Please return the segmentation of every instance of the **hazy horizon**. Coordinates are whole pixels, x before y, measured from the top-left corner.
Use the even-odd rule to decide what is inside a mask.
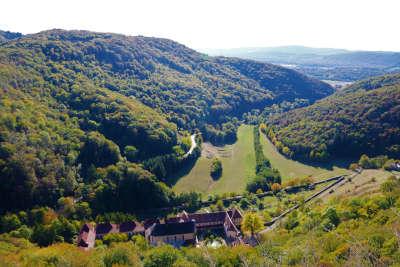
[[[181,0],[163,1],[158,0],[138,1],[111,1],[106,0],[94,1],[62,0],[58,1],[44,0],[37,2],[22,0],[7,0],[2,3],[3,13],[0,19],[0,29],[28,34],[56,28],[118,33],[128,35],[141,35],[172,39],[196,50],[215,49],[258,48],[284,46],[301,46],[317,48],[328,48],[364,51],[400,51],[400,37],[396,33],[398,22],[397,14],[400,9],[400,2],[393,0],[372,1],[374,0],[361,1],[338,0],[320,1],[316,0],[294,1],[287,0],[277,1],[246,1],[242,0],[234,1],[223,0],[219,1],[205,0],[200,4]]]
[[[350,49],[342,47],[323,47],[309,46],[298,44],[282,44],[284,45],[270,46],[249,46],[239,47],[219,48],[201,48],[198,50],[203,51],[208,51],[229,50],[260,49],[266,49],[287,48],[292,48],[297,47],[301,48],[320,49],[325,49],[330,50],[328,49],[337,50],[343,50],[351,52],[400,52],[400,48],[399,50],[374,50],[354,49]]]

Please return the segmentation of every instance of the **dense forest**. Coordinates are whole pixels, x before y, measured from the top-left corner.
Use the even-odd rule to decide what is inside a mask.
[[[132,212],[136,210],[168,206],[185,200],[186,196],[177,196],[167,187],[169,175],[199,156],[199,147],[189,157],[184,156],[190,145],[187,131],[201,130],[204,138],[216,143],[232,142],[236,137],[236,129],[244,112],[280,101],[285,98],[300,97],[312,102],[331,93],[332,89],[329,85],[306,77],[296,72],[272,65],[234,59],[208,57],[171,40],[77,31],[52,30],[30,35],[24,35],[1,31],[0,63],[0,188],[1,212],[16,210],[27,210],[37,206],[57,207],[59,198],[68,197],[89,205],[94,214],[112,211]],[[258,69],[257,73],[249,73],[254,68]]]
[[[165,39],[141,37],[130,37],[113,34],[105,34],[80,31],[71,31],[53,30],[29,36],[8,43],[4,46],[23,48],[43,56],[48,61],[62,65],[71,72],[78,72],[92,80],[97,85],[138,99],[143,103],[163,113],[180,128],[190,129],[201,128],[205,138],[215,142],[234,141],[237,124],[234,117],[240,118],[243,112],[256,108],[262,108],[266,105],[283,99],[304,98],[313,101],[333,93],[332,87],[290,70],[269,64],[246,60],[208,57],[175,42]]]
[[[246,186],[247,191],[254,193],[259,192],[266,192],[271,190],[273,184],[281,184],[281,177],[279,171],[273,168],[272,167],[270,162],[264,154],[261,143],[260,138],[260,127],[256,126],[253,130],[254,140],[254,148],[256,161],[255,176]],[[265,127],[261,127],[261,131],[264,131],[266,125],[262,125]]]
[[[351,156],[358,157],[362,154],[375,155],[383,154],[397,159],[400,155],[400,74],[377,77],[358,82],[310,106],[281,113],[275,113],[267,118],[268,129],[267,133],[269,137],[279,149],[287,155],[294,155],[294,157],[315,160],[326,160],[332,157]]]

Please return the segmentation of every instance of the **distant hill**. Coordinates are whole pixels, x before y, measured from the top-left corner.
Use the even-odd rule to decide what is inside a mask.
[[[384,154],[393,157],[400,157],[400,74],[372,78],[356,83],[310,106],[271,116],[267,121],[268,125],[272,130],[269,134],[280,149],[288,147],[295,157],[318,160],[324,160],[330,157],[359,156],[364,153],[371,155]],[[286,149],[286,155],[290,153]]]
[[[22,37],[22,35],[21,33],[6,31],[1,31],[0,29],[0,43],[3,42],[11,40]]]
[[[346,53],[351,52],[343,49],[323,48],[316,48],[301,46],[279,46],[277,47],[249,47],[226,49],[205,49],[201,51],[207,54],[215,56],[225,56],[234,57],[245,58],[262,61],[271,62],[287,63],[300,62],[313,59],[314,58],[338,54]]]
[[[400,72],[400,52],[361,51],[351,51],[342,49],[320,48],[315,48],[300,46],[285,46],[281,47],[253,48],[222,49],[206,50],[203,52],[213,55],[219,55],[244,58],[288,66],[318,79],[326,80],[353,81],[373,76],[394,72]]]

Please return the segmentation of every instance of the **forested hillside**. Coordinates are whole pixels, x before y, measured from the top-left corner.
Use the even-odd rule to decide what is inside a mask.
[[[233,117],[241,118],[243,112],[256,108],[261,108],[273,102],[284,99],[303,98],[315,100],[333,93],[332,88],[326,84],[308,78],[296,72],[271,65],[235,59],[212,58],[197,52],[175,42],[165,39],[141,37],[130,37],[113,34],[105,34],[80,31],[71,31],[53,30],[29,36],[7,44],[7,47],[16,47],[30,50],[42,56],[49,62],[63,65],[68,71],[77,72],[89,78],[97,85],[138,99],[143,103],[165,114],[170,121],[176,123],[178,127],[192,130],[198,128],[202,130],[206,138],[216,142],[233,141],[235,137],[236,121]]]
[[[266,64],[258,64],[260,75],[248,75],[246,68],[229,66],[238,60],[218,59],[205,56],[170,40],[76,31],[53,30],[24,36],[1,32],[5,41],[0,46],[0,187],[1,211],[27,209],[37,205],[54,207],[61,197],[69,196],[88,204],[96,213],[114,210],[127,211],[165,206],[179,200],[164,183],[168,174],[177,170],[197,155],[198,150],[189,157],[183,157],[191,142],[180,138],[179,129],[202,130],[205,138],[217,142],[234,141],[238,122],[235,117],[240,117],[244,111],[264,106],[285,97],[300,97],[315,100],[331,93],[331,87],[292,71]],[[275,79],[281,79],[282,83],[275,83]]]
[[[139,162],[155,156],[173,153],[177,142],[176,126],[168,122],[156,112],[133,99],[118,95],[107,89],[97,86],[90,80],[78,73],[68,72],[62,65],[47,63],[43,57],[33,55],[34,51],[6,48],[0,49],[1,60],[0,92],[0,197],[3,204],[0,210],[25,209],[37,205],[45,205],[54,206],[61,196],[71,196],[89,201],[100,209],[104,208],[97,205],[104,194],[108,194],[107,204],[118,210],[120,200],[129,200],[135,203],[139,203],[149,196],[157,197],[163,190],[164,186],[157,181],[153,174],[145,171],[139,166],[126,160],[130,150],[135,149],[136,158],[128,158],[133,162]],[[148,192],[136,189],[137,194],[115,197],[120,189],[126,190],[125,182],[138,182],[130,186],[140,186],[140,181],[147,184]],[[150,203],[150,205],[163,205],[169,200],[167,195],[165,201]]]
[[[349,87],[308,107],[293,110],[283,113],[270,116],[267,120],[269,128],[267,133],[276,146],[287,155],[293,155],[298,158],[304,158],[318,160],[325,160],[330,157],[359,156],[364,153],[370,155],[384,154],[389,156],[399,158],[400,152],[400,74],[373,78],[356,83]]]
[[[4,31],[0,30],[0,43],[3,42],[4,42],[21,37],[22,37],[22,34],[20,33],[12,32],[8,31]]]

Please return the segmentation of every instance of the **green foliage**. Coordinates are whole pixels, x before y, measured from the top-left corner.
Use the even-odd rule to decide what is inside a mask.
[[[222,163],[220,159],[218,158],[214,158],[211,163],[210,172],[211,177],[213,177],[213,179],[217,179],[221,177],[223,169],[222,168]]]
[[[99,183],[95,189],[95,196],[93,200],[93,207],[98,211],[104,212],[121,211],[132,213],[139,210],[169,206],[173,198],[171,190],[164,184],[157,181],[155,176],[149,172],[142,169],[139,165],[132,163],[123,163],[121,162],[116,165],[110,165],[105,169],[99,170],[99,176],[107,183]]]
[[[256,213],[246,213],[244,216],[242,224],[242,228],[243,232],[248,233],[252,236],[259,231],[264,227],[263,219]]]
[[[254,127],[253,133],[254,137],[254,147],[256,159],[256,177],[249,182],[246,187],[247,191],[255,193],[256,191],[260,189],[265,192],[270,190],[272,184],[276,183],[281,184],[281,177],[279,171],[275,169],[271,168],[271,165],[268,159],[264,155],[262,146],[260,140],[260,132],[259,127]]]
[[[175,197],[175,204],[179,204],[178,205],[184,204],[186,208],[185,209],[190,212],[194,212],[198,210],[202,207],[202,198],[201,194],[193,191],[189,192],[184,192]]]
[[[111,245],[109,244],[119,242],[124,242],[128,241],[128,235],[123,233],[110,233],[112,234],[108,234],[103,237],[103,243],[107,245]]]
[[[323,83],[308,78],[294,71],[267,64],[235,59],[211,58],[170,40],[76,31],[52,30],[26,36],[1,31],[0,50],[0,201],[5,204],[0,207],[1,213],[13,210],[30,209],[35,206],[57,207],[59,198],[70,197],[88,203],[90,207],[80,207],[85,216],[107,209],[97,202],[98,198],[108,199],[107,194],[116,193],[116,186],[127,181],[126,176],[129,164],[124,159],[139,164],[132,169],[144,168],[157,176],[151,179],[143,178],[145,184],[164,194],[165,187],[157,182],[171,183],[166,178],[199,156],[198,148],[192,156],[184,159],[179,148],[177,129],[201,130],[205,138],[215,142],[229,142],[236,139],[236,128],[243,113],[293,96],[315,100],[331,93],[333,89]],[[119,169],[114,177],[111,173],[111,168]],[[165,198],[153,206],[158,206],[167,202]]]
[[[21,227],[15,230],[10,232],[10,234],[12,237],[21,238],[28,240],[30,240],[32,236],[33,232],[33,230],[28,227],[29,226],[23,225]]]
[[[284,222],[284,228],[288,230],[292,230],[293,229],[299,225],[299,221],[296,212],[292,212]]]
[[[149,252],[146,256],[145,260],[144,261],[144,266],[147,267],[160,267],[158,266],[172,267],[179,257],[179,253],[177,250],[170,246],[167,245],[165,246],[158,247],[150,251]]]
[[[7,214],[1,217],[0,226],[1,232],[9,232],[13,230],[15,230],[21,226],[21,222],[17,215],[15,214]]]
[[[256,158],[256,174],[260,173],[261,172],[265,169],[270,169],[271,167],[269,160],[264,155],[260,140],[260,132],[259,127],[254,127],[253,131],[254,139],[254,147]]]
[[[360,159],[358,163],[362,168],[367,169],[378,169],[383,167],[388,160],[388,157],[386,156],[378,156],[373,158],[369,158],[367,155],[363,154]]]
[[[106,267],[119,266],[142,266],[140,262],[140,260],[138,256],[138,249],[130,243],[127,243],[123,244],[119,243],[117,244],[113,244],[110,249],[106,251],[106,253],[103,258],[103,262]]]
[[[108,166],[114,164],[118,162],[120,158],[120,153],[119,148],[116,144],[111,141],[106,139],[104,136],[97,132],[90,132],[86,138],[83,146],[80,151],[80,155],[79,155],[78,159],[84,166],[88,166],[93,165],[99,167],[103,167]]]
[[[134,162],[138,154],[138,151],[136,147],[132,146],[126,146],[124,149],[124,154],[129,161]]]
[[[396,158],[400,157],[399,137],[400,133],[398,122],[400,118],[398,106],[400,105],[400,75],[395,74],[382,77],[372,78],[355,84],[308,107],[292,110],[284,113],[272,115],[267,119],[270,133],[269,137],[281,152],[283,146],[289,148],[297,158],[301,158],[324,161],[331,157],[352,156],[359,156],[366,153],[372,155],[386,155]]]

